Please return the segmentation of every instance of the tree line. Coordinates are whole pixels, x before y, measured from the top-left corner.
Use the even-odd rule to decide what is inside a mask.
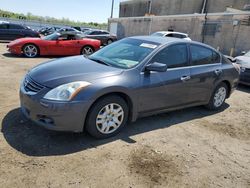
[[[2,10],[0,8],[0,17],[9,18],[11,18],[23,20],[30,20],[43,22],[53,24],[58,24],[74,26],[90,27],[99,28],[107,28],[107,24],[105,23],[88,22],[73,21],[67,18],[62,18],[60,19],[48,16],[40,16],[34,15],[31,13],[24,14],[20,13],[16,13],[8,11]]]

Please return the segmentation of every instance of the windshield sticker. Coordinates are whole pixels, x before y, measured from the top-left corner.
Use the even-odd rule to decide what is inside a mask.
[[[154,49],[158,46],[157,45],[146,43],[142,43],[140,46],[142,47]]]

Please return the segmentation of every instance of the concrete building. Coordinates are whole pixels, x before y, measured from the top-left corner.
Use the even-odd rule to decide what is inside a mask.
[[[188,13],[182,11],[186,10],[190,10],[192,14],[173,15],[155,16],[150,15],[144,16],[143,15],[135,17],[124,17],[109,19],[109,28],[112,33],[117,34],[119,39],[130,36],[139,35],[148,35],[157,31],[172,30],[180,32],[188,33],[192,40],[203,42],[219,49],[224,54],[238,55],[244,50],[250,50],[250,11],[242,11],[237,9],[244,7],[246,3],[250,3],[249,1],[237,0],[207,0],[205,8],[211,12],[218,11],[222,11],[224,12],[203,14],[199,13],[193,14],[193,12],[201,12],[201,7],[205,0],[152,0],[159,6],[158,10],[162,15],[162,12],[173,14],[175,12],[181,11],[181,13]],[[126,3],[130,3],[134,2],[135,4],[134,10],[140,7],[140,11],[145,10],[142,6],[137,7],[137,3],[145,2],[142,0],[136,0],[134,1],[121,3],[121,8]],[[164,7],[171,7],[172,10],[165,9]],[[152,13],[157,9],[152,7]],[[168,3],[163,6],[162,2]],[[179,2],[178,9],[177,8],[177,2]],[[225,8],[230,5],[233,7]],[[134,13],[130,13],[132,16]],[[193,11],[198,10],[200,11]]]
[[[151,14],[156,16],[167,15],[186,14],[201,13],[205,13],[205,12],[209,13],[224,12],[228,6],[235,9],[243,10],[246,6],[250,4],[250,0],[133,0],[129,1],[121,2],[120,5],[119,17],[133,17],[144,16],[147,14]]]

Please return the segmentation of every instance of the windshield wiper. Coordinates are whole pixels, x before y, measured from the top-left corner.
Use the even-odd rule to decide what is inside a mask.
[[[111,65],[99,59],[93,58],[89,58],[89,59],[98,63],[103,64],[108,66],[112,66]]]

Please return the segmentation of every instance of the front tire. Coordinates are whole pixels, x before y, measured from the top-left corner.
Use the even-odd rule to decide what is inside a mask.
[[[211,97],[209,103],[205,106],[210,110],[218,110],[224,105],[226,97],[228,96],[229,89],[227,85],[224,83],[220,83],[215,89],[212,96]]]
[[[102,138],[107,138],[115,135],[120,132],[120,130],[124,127],[127,122],[128,116],[128,108],[127,104],[124,100],[124,99],[118,96],[114,95],[113,96],[109,96],[101,99],[96,102],[90,110],[87,121],[86,122],[86,129],[88,133],[94,137],[99,139]]]
[[[38,47],[33,44],[27,44],[25,45],[24,45],[23,49],[23,53],[26,57],[30,58],[34,58],[34,57],[38,56],[39,52],[39,51]]]

